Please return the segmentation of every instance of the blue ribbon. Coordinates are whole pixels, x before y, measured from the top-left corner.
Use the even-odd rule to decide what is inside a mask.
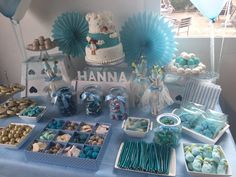
[[[101,101],[101,97],[93,93],[89,92],[83,92],[80,96],[80,99],[81,97],[82,101],[86,101],[84,100],[89,101]]]
[[[58,100],[58,98],[60,98],[62,102],[64,107],[66,108],[70,107],[69,106],[68,100],[70,100],[72,96],[72,93],[70,89],[65,87],[60,89],[55,93],[56,98],[55,100],[55,104]]]
[[[115,98],[124,103],[128,102],[127,101],[126,97],[122,96],[115,96],[111,94],[110,94],[106,96],[105,101],[110,101],[111,99],[115,99]]]

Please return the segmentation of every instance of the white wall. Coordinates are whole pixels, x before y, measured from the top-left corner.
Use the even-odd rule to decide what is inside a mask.
[[[108,10],[114,13],[115,20],[120,28],[126,18],[136,12],[142,11],[146,9],[159,12],[159,1],[155,0],[89,0],[31,0],[33,1],[30,8],[21,22],[24,37],[27,44],[40,35],[51,36],[51,27],[55,18],[63,12],[72,11],[78,11],[84,14],[85,12]],[[18,49],[9,20],[1,15],[0,16],[0,82],[4,80],[3,71],[7,69],[10,81],[15,82],[20,82],[21,64],[22,58]],[[228,109],[225,111],[236,112],[236,96],[235,92],[236,88],[236,68],[235,70],[236,62],[236,38],[226,38],[223,53],[223,64],[221,69],[219,82],[223,89],[223,95]],[[195,53],[209,65],[210,56],[209,47],[209,39],[205,38],[184,38],[176,40],[179,42],[179,51],[186,51]],[[221,39],[216,39],[216,58],[219,57]],[[233,115],[230,120],[233,120]],[[32,53],[28,54],[32,56]],[[236,125],[236,119],[235,121],[235,127]]]

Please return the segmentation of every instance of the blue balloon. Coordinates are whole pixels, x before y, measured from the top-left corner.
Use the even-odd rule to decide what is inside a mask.
[[[17,8],[21,0],[0,0],[0,12],[5,16],[9,18],[10,18],[14,15]]]
[[[228,0],[191,0],[191,1],[194,5],[202,14],[203,15],[208,18],[212,20],[213,21],[217,18],[220,13]]]

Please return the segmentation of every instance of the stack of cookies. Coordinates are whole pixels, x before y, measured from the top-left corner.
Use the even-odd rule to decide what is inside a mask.
[[[45,38],[42,36],[40,36],[40,37],[34,40],[33,43],[27,45],[27,49],[33,51],[38,51],[49,50],[55,47],[55,43],[53,41],[52,42],[50,38]]]

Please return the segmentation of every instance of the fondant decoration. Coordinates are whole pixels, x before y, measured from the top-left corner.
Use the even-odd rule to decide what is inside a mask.
[[[109,103],[110,117],[111,119],[118,120],[122,120],[127,119],[128,115],[128,95],[126,89],[121,87],[116,87],[111,89],[110,88],[110,93],[106,96],[105,100]]]
[[[148,108],[149,107],[151,114],[156,115],[163,109],[167,106],[173,104],[174,102],[170,96],[168,89],[164,84],[163,79],[164,73],[163,68],[162,68],[158,66],[154,65],[151,72],[151,76],[149,78],[151,82],[151,84],[146,90],[142,98],[142,105]]]
[[[208,1],[202,0],[190,0],[194,5],[204,16],[213,21],[217,18],[220,13],[228,0],[206,0]]]
[[[60,51],[61,51],[65,54],[70,55],[75,57],[79,57],[84,56],[84,50],[87,43],[86,40],[86,36],[88,32],[88,24],[85,19],[84,16],[81,15],[77,12],[67,12],[69,13],[64,13],[55,20],[52,31],[54,40],[57,45],[58,46]]]
[[[228,172],[229,168],[229,164],[227,160],[225,159],[222,148],[218,145],[198,144],[191,144],[187,145],[185,144],[183,145],[184,149],[185,158],[187,166],[187,167],[189,171],[198,172],[202,174],[209,174],[226,175]],[[209,154],[205,157],[204,154]],[[195,153],[193,152],[196,151]]]
[[[147,70],[147,62],[145,57],[143,56],[141,56],[140,61],[135,63],[134,61],[131,66],[132,66],[133,71],[134,79],[131,80],[131,86],[132,104],[135,107],[140,107],[141,105],[141,99],[144,93],[144,92],[148,86],[149,85],[149,81],[147,77],[146,78]]]
[[[121,41],[124,47],[124,49],[128,63],[131,64],[135,59],[139,59],[143,54],[147,59],[148,68],[149,67],[155,64],[155,65],[164,66],[170,63],[175,51],[177,50],[176,47],[177,44],[175,40],[175,35],[170,24],[167,20],[160,16],[156,13],[152,12],[143,12],[145,13],[140,13],[136,15],[129,18],[122,27],[122,29],[120,33],[121,37]]]
[[[199,104],[204,105],[205,109],[210,109],[214,110],[217,103],[218,103],[220,94],[222,89],[221,90],[221,86],[210,82],[203,82],[196,80],[193,79],[188,81],[187,82],[184,89],[183,99],[182,103],[189,102],[191,102]]]
[[[33,43],[27,45],[27,50],[34,51],[38,51],[49,50],[55,48],[55,43],[53,41],[52,42],[50,38],[44,38],[44,36],[40,36],[39,38],[35,39],[34,39]]]
[[[179,144],[179,141],[181,137],[182,128],[181,123],[181,119],[177,116],[173,114],[167,113],[166,113],[159,115],[157,118],[157,124],[158,124],[157,128],[154,129],[154,137],[153,142],[159,144],[159,145],[163,145],[175,147]]]
[[[195,54],[191,53],[182,52],[180,56],[173,60],[169,66],[170,71],[179,74],[184,74],[189,75],[193,74],[196,75],[202,73],[204,73],[206,69],[206,67],[200,60]]]
[[[86,15],[86,19],[89,25],[89,30],[88,34],[86,38],[88,42],[88,44],[85,51],[86,53],[86,57],[85,59],[88,64],[97,66],[102,65],[112,65],[117,64],[122,62],[124,58],[123,48],[119,38],[118,32],[116,31],[114,23],[113,24],[112,14],[108,12],[101,12],[99,13],[89,13]]]

